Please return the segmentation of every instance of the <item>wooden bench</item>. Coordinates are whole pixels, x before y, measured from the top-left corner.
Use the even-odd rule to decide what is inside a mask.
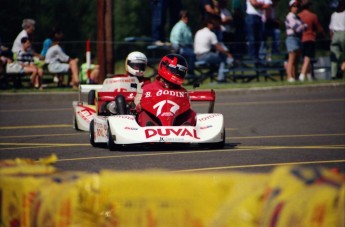
[[[33,73],[12,73],[6,72],[6,64],[2,64],[0,67],[1,67],[0,72],[0,89],[8,89],[12,88],[17,89],[25,87],[30,87],[31,85],[31,74]],[[63,73],[59,74],[55,73],[52,73],[48,71],[47,66],[43,66],[43,84],[49,84],[53,83],[57,85],[54,86],[59,86],[58,82],[54,81],[54,78],[58,76],[59,77],[63,77],[63,80],[65,80],[65,76],[69,77],[69,75]]]

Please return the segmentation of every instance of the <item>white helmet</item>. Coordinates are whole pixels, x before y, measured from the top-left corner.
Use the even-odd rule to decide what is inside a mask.
[[[146,56],[142,53],[137,51],[134,51],[129,54],[126,59],[126,71],[132,76],[140,77],[144,76],[145,68],[146,70],[147,61],[148,61]]]

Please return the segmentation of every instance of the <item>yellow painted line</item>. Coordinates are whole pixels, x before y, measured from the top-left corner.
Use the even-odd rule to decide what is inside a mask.
[[[0,151],[9,150],[18,150],[18,149],[22,150],[26,149],[30,149],[37,148],[35,149],[40,148],[56,148],[55,144],[54,146],[40,146],[38,145],[36,146],[20,147],[0,148]],[[64,146],[59,146],[62,147]]]
[[[4,126],[0,127],[0,130],[18,129],[29,129],[46,128],[63,128],[72,127],[72,124],[56,124],[52,125],[35,125],[19,126]]]
[[[67,134],[42,134],[26,135],[9,136],[0,136],[0,139],[17,138],[23,138],[40,137],[51,137],[68,136],[81,136],[79,135],[85,136],[85,133],[81,133],[83,132],[79,133]]]
[[[69,143],[71,144],[49,143],[8,143],[4,142],[6,143],[0,143],[0,146],[6,146],[4,145],[11,146],[25,146],[29,145],[34,146],[54,146],[58,147],[71,146],[87,146],[85,145],[92,146],[88,143],[80,144],[75,144]]]
[[[247,102],[229,103],[217,103],[214,105],[219,106],[231,106],[235,105],[236,106],[249,105],[253,105],[272,104],[289,104],[312,103],[334,102],[344,102],[345,100],[345,99],[323,99],[315,100],[311,99],[309,100],[289,100],[271,101],[263,101]]]
[[[81,158],[61,159],[57,160],[62,162],[65,161],[75,161],[86,160],[101,159],[118,158],[139,157],[155,156],[170,155],[192,154],[208,153],[221,152],[238,152],[242,151],[263,150],[269,150],[287,148],[289,147],[281,147],[275,146],[269,147],[271,146],[263,147],[259,147],[255,146],[251,147],[247,146],[249,147],[243,148],[222,149],[216,150],[208,150],[188,151],[184,151],[164,152],[158,152],[139,154],[129,154],[123,155],[125,154],[119,155],[107,156],[89,157]],[[304,149],[304,145],[299,148]]]
[[[238,128],[225,128],[226,131],[234,131],[238,130]]]
[[[302,137],[317,137],[334,136],[345,136],[345,133],[339,133],[337,134],[318,134],[300,135],[283,135],[265,136],[254,136],[236,137],[226,137],[226,139],[259,139],[276,138],[285,138]]]
[[[62,108],[46,109],[14,109],[0,110],[0,112],[24,112],[22,113],[29,112],[45,112],[62,111],[70,111],[72,110],[72,106],[71,108]]]
[[[340,163],[345,162],[345,160],[328,160],[326,161],[319,161],[299,162],[291,162],[281,163],[261,164],[245,165],[231,166],[213,167],[205,168],[189,169],[185,170],[181,170],[173,171],[174,172],[191,172],[208,171],[217,170],[236,169],[248,168],[263,167],[275,166],[294,165],[300,165],[319,164],[336,163]]]

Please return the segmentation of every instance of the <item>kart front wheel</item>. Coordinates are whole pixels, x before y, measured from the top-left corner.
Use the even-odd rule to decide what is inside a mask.
[[[98,147],[97,146],[94,140],[94,120],[91,120],[90,124],[89,133],[90,144],[94,147]]]
[[[108,149],[111,151],[121,150],[121,148],[120,150],[121,146],[116,144],[113,139],[109,125],[108,126],[108,141],[107,146],[108,144]]]

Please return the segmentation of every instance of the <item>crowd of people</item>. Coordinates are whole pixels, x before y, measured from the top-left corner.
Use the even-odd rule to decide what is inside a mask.
[[[284,23],[278,21],[276,15],[276,6],[279,0],[246,0],[244,17],[239,12],[239,6],[232,11],[227,9],[228,0],[199,0],[200,28],[193,34],[189,25],[189,12],[184,9],[180,0],[151,0],[152,12],[152,39],[156,45],[166,45],[169,40],[174,53],[182,55],[187,61],[189,70],[186,75],[192,78],[195,74],[194,69],[196,60],[208,63],[211,73],[217,73],[217,83],[227,82],[223,71],[227,65],[232,64],[237,55],[246,55],[259,62],[267,59],[269,53],[287,53],[286,73],[288,82],[312,80],[311,63],[315,56],[317,38],[319,34],[326,38],[325,30],[321,25],[316,14],[311,11],[312,0],[289,0],[287,6],[289,10]],[[42,46],[42,50],[39,54],[31,45],[33,34],[35,30],[35,21],[31,19],[23,19],[22,30],[15,39],[11,51],[1,45],[1,59],[6,62],[6,71],[17,73],[31,73],[31,83],[34,88],[43,89],[43,68],[46,67],[49,72],[57,75],[58,86],[69,86],[77,89],[80,82],[100,83],[98,64],[80,64],[79,59],[68,56],[61,45],[64,33],[58,28],[52,28]],[[329,26],[331,40],[330,53],[332,78],[337,78],[340,70],[345,70],[345,11],[344,0],[339,0],[336,11],[332,14]],[[245,28],[245,35],[242,34],[242,43],[246,43],[247,54],[243,52],[243,48],[236,44],[240,36],[235,32],[243,32],[240,25]],[[166,15],[170,15],[170,35],[165,34]],[[285,49],[280,44],[283,24],[286,32]],[[62,74],[70,75],[67,85],[64,85]],[[268,37],[272,39],[271,46],[266,45]],[[303,56],[303,62],[300,66],[301,58]]]
[[[194,38],[188,23],[188,13],[185,9],[180,11],[180,20],[172,27],[170,35],[170,41],[175,52],[179,53],[186,58],[190,67],[189,75],[194,75],[194,64],[195,60],[201,60],[208,63],[212,72],[218,71],[218,82],[221,83],[225,81],[223,70],[226,66],[226,62],[233,62],[233,56],[238,55],[246,55],[260,63],[264,63],[266,59],[270,59],[272,54],[286,53],[287,59],[285,66],[288,82],[303,81],[307,80],[312,81],[311,64],[315,58],[316,46],[316,42],[319,35],[326,39],[325,31],[322,27],[316,14],[311,11],[312,0],[289,0],[288,5],[289,11],[283,24],[276,17],[276,7],[279,0],[246,0],[245,17],[240,17],[239,8],[233,10],[234,17],[226,7],[229,3],[225,0],[199,0],[199,8],[202,27],[194,33]],[[344,0],[339,0],[336,11],[333,13],[329,27],[331,33],[332,43],[330,48],[331,52],[332,72],[332,79],[337,79],[345,67],[344,32],[345,21],[344,18]],[[238,36],[236,32],[242,32],[242,43],[247,43],[247,53],[243,53],[244,46],[240,47]],[[284,24],[286,37],[285,42],[285,48],[280,45],[282,29]],[[244,25],[245,29],[245,36],[239,25]],[[271,37],[271,45],[267,45],[267,38]],[[157,0],[154,2],[171,2],[168,0]],[[304,62],[300,64],[302,56]],[[234,29],[230,29],[232,25]],[[235,41],[236,45],[232,45]]]

